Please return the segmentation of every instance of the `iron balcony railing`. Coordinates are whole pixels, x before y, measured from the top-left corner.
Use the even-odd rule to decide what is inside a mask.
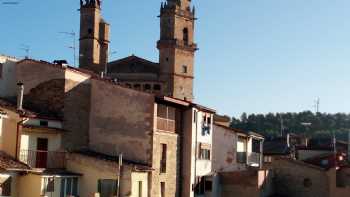
[[[41,168],[58,169],[65,168],[66,153],[65,152],[51,151],[28,150],[21,150],[20,153],[19,157],[20,161],[28,165],[33,168]]]

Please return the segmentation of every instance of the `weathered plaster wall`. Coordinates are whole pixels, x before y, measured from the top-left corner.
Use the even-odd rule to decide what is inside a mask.
[[[126,159],[137,161],[148,164],[151,164],[152,145],[152,137],[154,109],[154,96],[150,94],[145,93],[124,88],[107,82],[92,79],[90,123],[90,148],[98,152],[102,152],[106,154],[115,155],[118,153],[123,153]]]
[[[232,130],[224,127],[222,126],[214,125],[213,140],[213,171],[218,172],[228,172],[238,170],[243,170],[239,168],[242,166],[237,164],[237,137],[236,133]]]
[[[21,120],[18,115],[18,114],[12,111],[1,108],[7,113],[7,117],[2,119],[3,120],[2,125],[2,130],[0,134],[0,149],[13,157],[17,156],[16,155],[16,141],[17,123]]]
[[[32,197],[41,196],[41,176],[32,174],[28,174],[19,177],[19,184],[18,193],[19,197]]]
[[[14,58],[0,55],[0,64],[2,64],[2,71],[0,71],[2,74],[2,76],[0,76],[0,97],[11,97],[16,96],[16,90],[17,90],[16,86],[17,82],[16,77],[16,62],[19,61]],[[1,66],[0,68],[1,70]]]
[[[79,173],[83,175],[79,180],[79,186],[80,196],[85,196],[87,197],[92,196],[96,193],[98,193],[98,179],[112,179],[117,180],[119,171],[118,170],[118,163],[114,162],[107,161],[96,159],[92,157],[83,156],[78,154],[70,154],[67,161],[67,169],[74,172]],[[122,174],[120,186],[121,188],[121,196],[138,197],[138,186],[140,180],[142,182],[142,186],[143,196],[147,196],[148,190],[148,172],[133,172],[131,166],[124,164],[122,168],[123,169]]]

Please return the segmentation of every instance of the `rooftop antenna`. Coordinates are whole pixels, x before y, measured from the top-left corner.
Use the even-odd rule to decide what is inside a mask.
[[[64,34],[71,37],[73,40],[73,42],[71,46],[69,46],[67,47],[73,50],[73,66],[77,65],[76,64],[76,34],[73,30],[70,32],[59,32],[60,34]]]
[[[24,51],[25,51],[25,59],[28,59],[29,58],[30,46],[25,44],[21,44],[21,48],[20,49]]]
[[[316,114],[320,112],[319,110],[320,108],[320,98],[318,98],[314,101],[314,105],[313,105],[315,109]]]

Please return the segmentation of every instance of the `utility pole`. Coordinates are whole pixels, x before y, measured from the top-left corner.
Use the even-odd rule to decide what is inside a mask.
[[[73,40],[72,45],[67,47],[73,50],[73,66],[76,66],[76,34],[73,30],[70,32],[59,32],[60,34],[64,34],[70,36]]]
[[[315,114],[316,112],[316,114],[320,112],[320,98],[317,98],[314,102]]]
[[[278,114],[280,119],[280,130],[281,128],[280,133],[281,137],[283,137],[284,126],[283,119],[281,114]]]
[[[117,197],[118,197],[122,196],[120,194],[120,189],[121,175],[122,171],[121,173],[123,162],[123,154],[119,154],[118,159],[118,173],[117,188]]]

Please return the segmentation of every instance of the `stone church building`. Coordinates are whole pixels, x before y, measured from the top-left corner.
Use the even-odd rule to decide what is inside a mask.
[[[192,101],[194,97],[193,92],[194,66],[194,57],[197,46],[194,41],[194,33],[195,11],[193,7],[191,10],[191,0],[168,0],[161,5],[160,18],[160,38],[156,45],[159,51],[159,62],[152,62],[140,57],[131,56],[110,62],[108,60],[109,37],[110,31],[109,24],[105,22],[101,16],[101,0],[81,0],[81,6],[80,11],[81,15],[80,38],[80,68],[89,69],[99,74],[103,72],[107,76],[114,79],[120,84],[127,87],[166,96],[177,98],[183,100]]]

